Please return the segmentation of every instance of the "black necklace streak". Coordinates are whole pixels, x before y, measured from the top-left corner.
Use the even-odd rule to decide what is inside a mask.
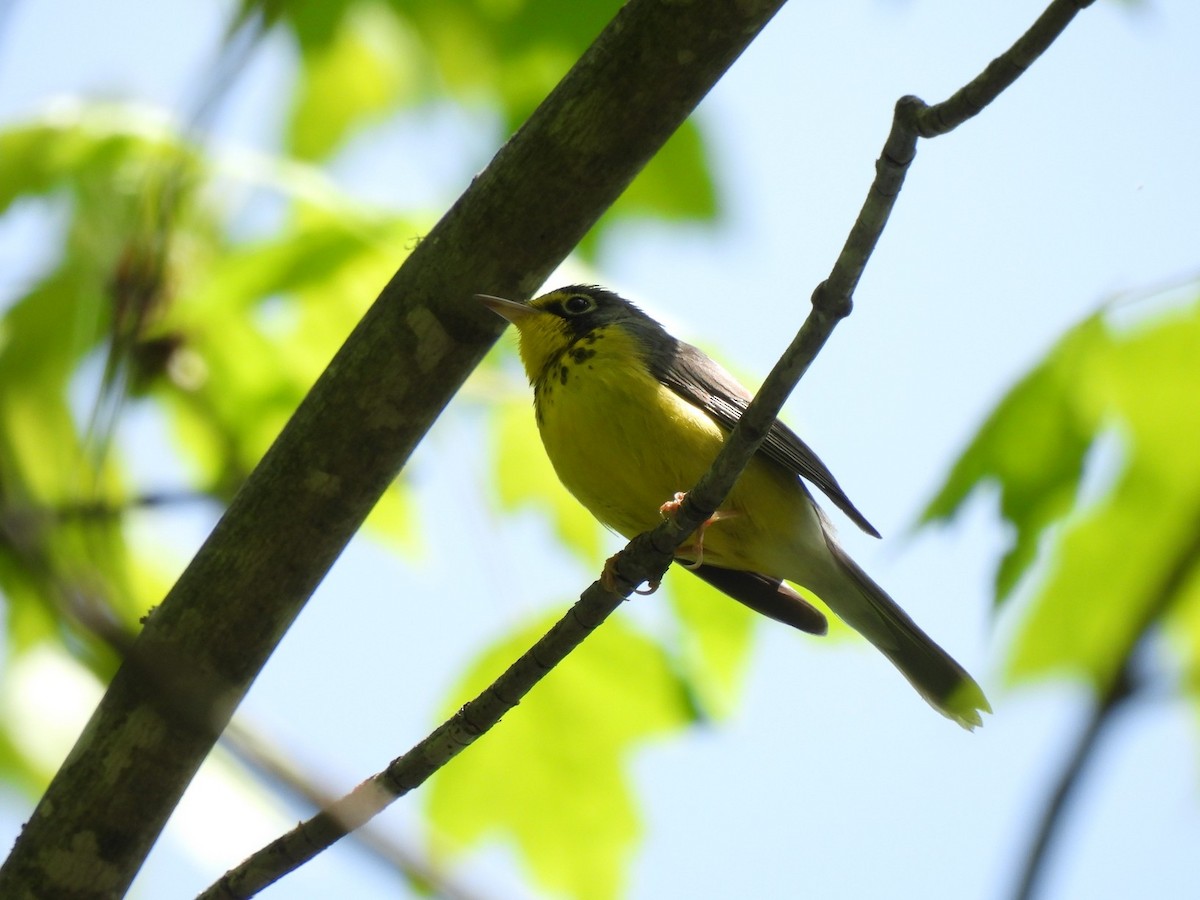
[[[535,410],[535,417],[539,426],[543,425],[543,401],[548,401],[553,391],[555,381],[565,386],[568,382],[572,365],[577,366],[587,365],[589,369],[593,367],[588,362],[598,353],[593,345],[603,338],[607,326],[600,326],[577,337],[560,351],[549,358],[534,384]]]

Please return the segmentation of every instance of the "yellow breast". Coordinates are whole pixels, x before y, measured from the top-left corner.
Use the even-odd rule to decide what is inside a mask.
[[[561,481],[602,523],[630,538],[661,523],[660,507],[678,492],[689,490],[715,459],[726,433],[703,411],[658,382],[641,360],[639,347],[620,327],[607,327],[593,332],[553,361],[535,387],[538,423],[545,448]],[[802,535],[820,536],[815,514],[796,478],[760,457],[751,463],[722,508],[723,518],[705,532],[704,558],[708,563],[783,575],[784,561],[796,553],[796,540]]]

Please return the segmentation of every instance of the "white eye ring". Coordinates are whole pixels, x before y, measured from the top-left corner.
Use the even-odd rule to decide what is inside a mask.
[[[571,315],[581,315],[594,309],[596,304],[594,300],[586,296],[577,294],[566,298],[563,302],[563,311]]]

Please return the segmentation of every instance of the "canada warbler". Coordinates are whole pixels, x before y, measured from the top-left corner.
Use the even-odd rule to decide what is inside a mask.
[[[525,304],[484,295],[478,299],[518,328],[520,356],[534,389],[536,419],[545,448],[561,482],[600,522],[628,538],[654,528],[712,463],[724,439],[752,398],[749,392],[702,351],[671,336],[660,324],[618,295],[597,287],[575,285],[552,291]],[[825,633],[825,617],[783,581],[787,580],[814,592],[836,614],[883,652],[932,706],[967,729],[981,724],[980,711],[991,711],[980,686],[842,551],[801,477],[818,488],[862,530],[879,537],[811,449],[778,420],[721,507],[677,552],[677,559],[710,584],[761,613],[811,633]]]

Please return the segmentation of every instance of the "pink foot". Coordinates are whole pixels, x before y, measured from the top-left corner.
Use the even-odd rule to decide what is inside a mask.
[[[737,513],[725,512],[717,510],[713,515],[699,526],[696,530],[694,540],[686,542],[680,546],[679,551],[686,551],[696,557],[691,561],[679,561],[682,566],[689,569],[696,569],[703,565],[703,540],[706,529],[719,521],[733,517]],[[676,492],[671,500],[664,503],[660,506],[660,514],[667,517],[677,514],[686,496],[686,492]]]

